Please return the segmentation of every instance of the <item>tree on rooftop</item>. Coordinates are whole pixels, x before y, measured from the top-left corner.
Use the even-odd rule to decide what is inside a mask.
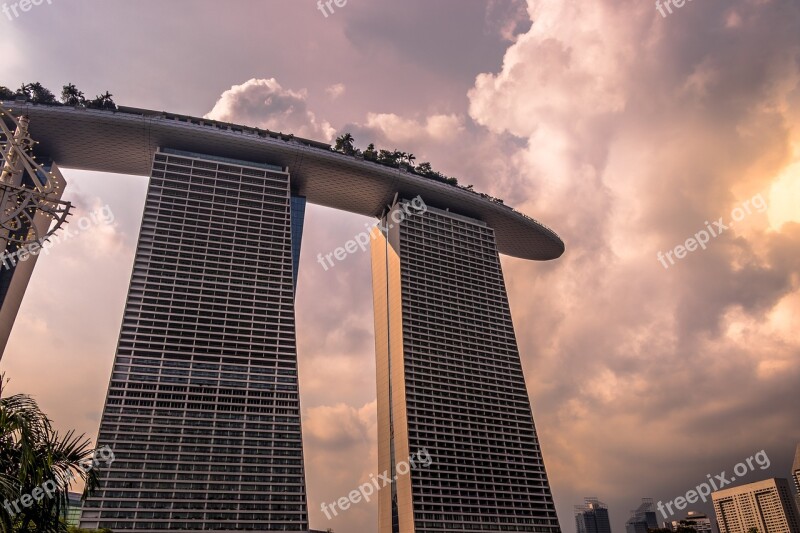
[[[377,162],[389,166],[397,167],[398,163],[398,153],[396,150],[392,152],[387,150],[381,149],[378,154]]]
[[[56,99],[52,92],[43,86],[38,82],[34,82],[22,86],[17,93],[27,98],[25,99],[34,103],[47,104],[56,103]]]
[[[370,143],[367,148],[363,153],[364,158],[371,161],[375,161],[377,157],[377,152],[373,143]]]
[[[63,86],[61,96],[62,103],[69,106],[83,105],[86,101],[83,93],[72,83]]]
[[[414,170],[419,174],[426,176],[429,176],[433,172],[431,162],[421,162]]]
[[[336,138],[336,143],[334,149],[347,155],[355,155],[354,139],[351,133],[346,133]]]
[[[118,109],[112,98],[114,96],[107,91],[104,94],[96,96],[95,99],[86,102],[86,106],[90,108],[97,109],[110,110],[114,110]]]

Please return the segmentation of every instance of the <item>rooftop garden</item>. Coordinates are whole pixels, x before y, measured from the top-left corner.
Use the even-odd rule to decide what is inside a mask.
[[[396,150],[377,149],[372,142],[363,151],[355,147],[355,139],[351,133],[344,133],[337,138],[331,150],[338,153],[391,168],[396,168],[418,176],[444,183],[479,195],[483,198],[498,204],[503,204],[503,200],[473,190],[473,185],[459,185],[458,180],[433,169],[430,162],[422,162],[415,165],[416,158],[414,154]],[[74,84],[63,85],[59,99],[55,94],[38,82],[23,84],[18,90],[12,90],[5,86],[0,85],[0,100],[20,100],[36,104],[79,107],[93,109],[118,111],[118,107],[108,91],[89,100]]]
[[[424,162],[414,165],[416,158],[414,154],[396,150],[377,149],[372,142],[363,151],[355,147],[355,140],[351,133],[345,133],[337,138],[333,147],[333,151],[389,167],[401,169],[416,175],[451,185],[477,194],[496,203],[503,204],[502,200],[483,193],[478,193],[473,190],[473,185],[461,186],[455,177],[449,177],[433,169],[430,162]]]
[[[20,99],[29,102],[38,104],[80,106],[93,109],[116,110],[117,107],[108,91],[101,95],[97,95],[94,99],[86,99],[84,95],[75,85],[70,83],[63,86],[59,101],[51,91],[38,82],[24,84],[15,91],[0,85],[0,100],[16,100]]]

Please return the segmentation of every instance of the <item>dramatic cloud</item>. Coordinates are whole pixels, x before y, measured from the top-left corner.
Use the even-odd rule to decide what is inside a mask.
[[[506,275],[540,431],[563,523],[569,523],[569,508],[583,496],[598,495],[612,504],[617,529],[639,497],[673,498],[718,467],[720,471],[764,447],[772,454],[786,453],[798,438],[796,406],[778,399],[795,395],[800,376],[800,342],[795,335],[800,301],[800,174],[798,170],[798,72],[800,7],[789,2],[690,3],[663,20],[650,3],[530,1],[529,10],[534,25],[509,48],[500,72],[478,76],[470,97],[470,116],[494,133],[511,133],[527,144],[512,156],[526,200],[519,208],[552,223],[567,242],[567,252],[555,267],[507,261]],[[770,209],[750,214],[708,245],[665,269],[656,259],[720,217],[731,222],[735,209],[760,193]]]
[[[206,118],[224,121],[290,133],[303,137],[329,141],[335,131],[326,121],[318,122],[313,113],[307,109],[307,91],[294,91],[285,89],[273,78],[268,79],[251,79],[240,85],[235,85],[223,93],[211,111],[207,114]]]
[[[519,33],[523,32],[529,28],[531,24],[530,18],[527,15],[526,4],[525,0],[488,0],[486,11],[486,26],[489,32],[493,32],[498,34],[508,41],[513,41]]]

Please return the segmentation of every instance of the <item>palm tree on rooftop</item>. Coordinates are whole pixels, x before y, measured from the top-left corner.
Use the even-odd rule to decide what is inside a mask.
[[[355,151],[354,146],[354,139],[351,133],[346,133],[336,138],[335,150],[343,153],[349,155],[354,155]]]
[[[69,83],[63,86],[61,96],[62,103],[69,106],[75,106],[85,104],[85,99],[84,95],[73,83]]]

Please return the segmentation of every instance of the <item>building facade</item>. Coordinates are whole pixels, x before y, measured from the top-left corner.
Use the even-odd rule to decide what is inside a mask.
[[[289,174],[281,167],[161,149],[155,155],[119,341],[97,444],[112,447],[116,460],[101,475],[102,489],[84,505],[80,527],[149,532],[176,530],[266,530],[303,531],[308,529],[296,358],[294,293],[304,201],[291,195]]]
[[[611,533],[611,529],[608,508],[604,503],[595,498],[585,498],[584,505],[575,506],[575,511],[576,529],[577,533]]]
[[[760,533],[800,533],[800,526],[788,481],[781,478],[774,478],[722,490],[712,493],[712,499],[720,533],[748,533],[753,527]]]
[[[410,200],[396,202],[373,232],[372,259],[377,365],[379,470],[399,479],[379,495],[379,532],[386,533],[485,531],[556,532],[560,530],[532,414],[520,360],[493,229],[484,222],[431,207],[422,210]],[[424,449],[431,457],[430,467],[413,469],[405,476],[395,466]]]
[[[684,519],[672,521],[664,524],[665,526],[673,531],[678,531],[678,527],[691,527],[698,533],[712,533],[713,529],[711,519],[706,514],[693,511],[689,511]]]
[[[652,498],[643,498],[639,507],[631,513],[631,517],[626,522],[626,533],[648,533],[649,530],[658,528],[657,518]]]
[[[65,521],[68,526],[78,527],[79,525],[82,505],[81,494],[73,492],[68,492],[69,506]]]

